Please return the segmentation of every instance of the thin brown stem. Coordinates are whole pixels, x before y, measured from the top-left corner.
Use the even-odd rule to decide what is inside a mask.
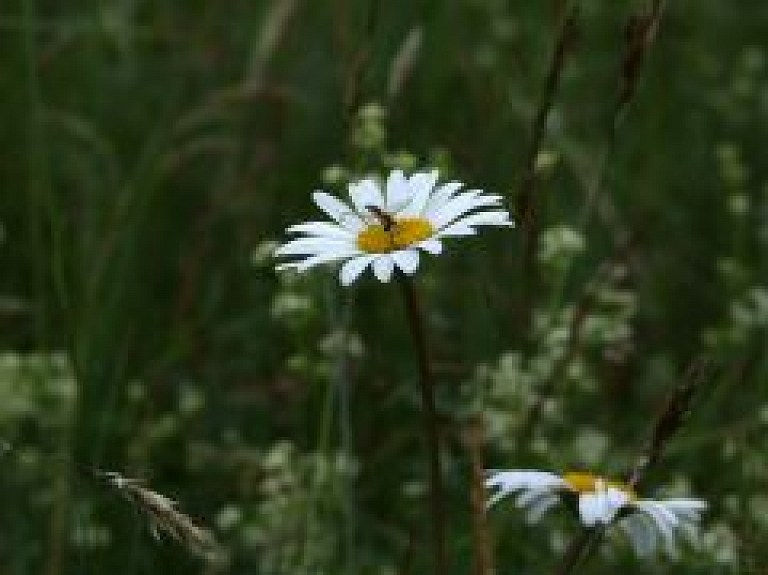
[[[683,376],[673,389],[670,394],[652,429],[646,448],[639,462],[630,473],[627,482],[633,489],[641,481],[648,469],[654,465],[661,459],[669,440],[682,426],[689,412],[692,400],[695,394],[711,372],[711,363],[706,358],[700,357],[690,362]]]
[[[471,470],[470,500],[472,523],[472,533],[474,554],[472,571],[473,575],[493,575],[495,571],[493,557],[493,548],[487,524],[486,508],[487,496],[485,485],[485,476],[483,460],[483,445],[485,441],[485,424],[481,414],[471,418],[466,427],[464,434],[464,442],[469,455]]]
[[[443,487],[441,473],[437,411],[435,403],[435,389],[431,366],[429,359],[424,318],[412,280],[402,274],[397,274],[406,308],[410,329],[417,355],[420,385],[424,410],[424,430],[427,444],[429,463],[430,503],[434,559],[434,571],[436,575],[444,575],[448,573],[445,545],[445,522],[443,504]]]
[[[531,309],[531,302],[536,290],[536,255],[538,239],[538,228],[536,214],[535,192],[536,174],[536,161],[543,141],[547,118],[552,107],[567,56],[576,36],[576,9],[570,8],[561,21],[545,84],[533,124],[531,137],[526,155],[521,184],[515,200],[516,216],[522,222],[523,236],[523,275],[527,287],[522,308],[524,313]],[[524,326],[528,325],[528,317],[524,317]]]

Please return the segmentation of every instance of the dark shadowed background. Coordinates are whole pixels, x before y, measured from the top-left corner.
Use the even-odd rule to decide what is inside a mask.
[[[286,226],[316,216],[310,193],[319,188],[343,194],[348,180],[393,168],[440,167],[442,175],[505,196],[521,221],[521,193],[531,197],[532,217],[514,230],[496,230],[450,244],[444,256],[425,258],[418,274],[439,388],[450,559],[455,573],[471,573],[478,553],[471,526],[471,456],[500,468],[591,469],[619,477],[634,463],[671,389],[694,357],[705,357],[711,366],[691,405],[691,413],[641,487],[645,495],[692,493],[711,502],[696,549],[686,547],[679,562],[638,560],[620,537],[609,538],[583,571],[591,573],[760,573],[768,561],[768,254],[768,62],[768,4],[764,1],[670,0],[648,31],[651,2],[453,0],[398,2],[350,0],[3,0],[0,10],[0,434],[9,446],[0,457],[0,571],[4,574],[164,573],[363,574],[426,573],[429,565],[426,470],[415,359],[398,290],[368,277],[343,289],[330,268],[299,276],[275,274],[271,252]],[[488,514],[498,573],[550,573],[579,524],[562,508],[534,527],[507,501]],[[213,562],[163,534],[156,541],[141,509],[92,474],[91,467],[141,479],[214,533],[226,556]],[[466,433],[480,422],[485,442],[468,450]],[[547,80],[559,37],[565,41],[552,82]],[[537,112],[547,111],[537,132]]]

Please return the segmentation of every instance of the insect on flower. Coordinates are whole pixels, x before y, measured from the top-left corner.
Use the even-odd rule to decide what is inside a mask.
[[[436,256],[442,252],[442,241],[447,238],[474,235],[480,226],[496,226],[509,227],[514,225],[507,211],[501,207],[502,196],[486,194],[480,190],[461,191],[462,182],[449,182],[438,185],[438,171],[416,172],[407,178],[401,170],[393,170],[384,185],[369,177],[349,185],[350,205],[325,192],[317,192],[312,196],[316,204],[332,220],[301,223],[288,228],[287,233],[300,235],[275,250],[276,257],[293,259],[278,265],[278,269],[294,269],[301,272],[322,264],[341,262],[340,279],[343,285],[350,285],[370,266],[378,280],[388,282],[396,268],[407,274],[412,274],[418,269],[421,250]]]
[[[397,223],[394,217],[390,214],[386,212],[379,207],[374,205],[366,205],[366,209],[374,215],[378,220],[384,228],[384,230],[389,232],[393,230]]]

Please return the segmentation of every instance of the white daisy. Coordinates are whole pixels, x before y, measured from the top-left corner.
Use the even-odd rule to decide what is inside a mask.
[[[341,261],[340,278],[342,284],[348,285],[355,281],[367,267],[371,266],[376,277],[383,282],[389,281],[396,267],[406,274],[413,274],[418,267],[420,249],[434,255],[441,254],[443,238],[473,235],[479,225],[512,226],[508,212],[502,208],[502,196],[485,194],[480,190],[460,191],[463,183],[451,182],[438,185],[438,170],[414,173],[407,178],[401,170],[393,170],[383,188],[375,179],[367,178],[349,185],[350,205],[325,192],[313,193],[314,202],[333,221],[314,221],[291,226],[286,232],[300,235],[276,249],[275,256],[296,258],[277,267],[292,268],[302,272],[321,264]]]
[[[691,542],[695,538],[701,513],[707,508],[707,503],[696,499],[682,498],[661,500],[639,499],[631,487],[622,483],[608,480],[587,472],[569,472],[560,476],[549,472],[530,470],[491,471],[486,481],[486,488],[497,490],[488,502],[489,507],[508,494],[517,494],[514,504],[524,509],[529,522],[537,521],[562,498],[576,501],[580,518],[584,525],[589,526],[616,524],[626,534],[637,554],[643,556],[653,553],[661,543],[664,551],[671,556],[676,556],[675,536],[679,534]]]

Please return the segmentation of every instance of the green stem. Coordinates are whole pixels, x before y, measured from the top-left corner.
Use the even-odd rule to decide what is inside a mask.
[[[430,499],[434,560],[434,571],[436,575],[444,575],[448,573],[445,546],[445,521],[443,505],[443,488],[441,474],[437,412],[435,402],[434,381],[428,351],[423,315],[413,282],[403,274],[397,274],[406,308],[411,333],[417,354],[420,385],[424,410],[424,428],[427,444],[429,460]]]

